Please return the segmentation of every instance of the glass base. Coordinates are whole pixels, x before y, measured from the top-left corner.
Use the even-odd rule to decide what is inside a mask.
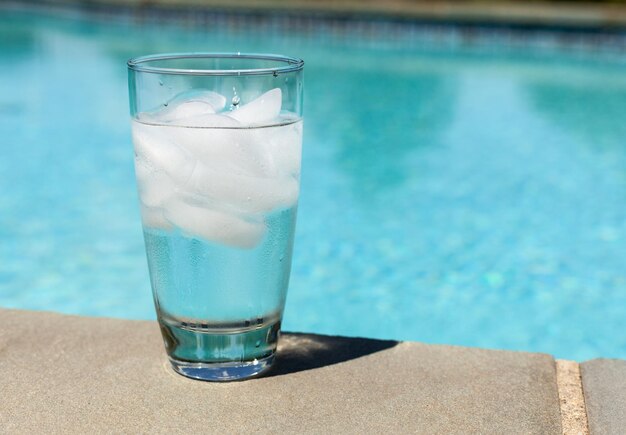
[[[186,377],[199,380],[224,382],[225,381],[234,381],[247,379],[258,376],[270,369],[274,360],[274,354],[264,358],[247,362],[218,362],[214,363],[192,362],[176,360],[170,357],[170,361],[173,368],[176,372]]]
[[[189,378],[210,381],[228,381],[241,380],[257,376],[271,368],[276,350],[281,323],[278,315],[265,316],[254,319],[220,323],[187,319],[177,319],[160,312],[159,321],[169,359],[175,371]]]

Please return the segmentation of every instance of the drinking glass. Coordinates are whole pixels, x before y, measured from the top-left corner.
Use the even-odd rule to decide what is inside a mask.
[[[219,53],[184,53],[143,56],[128,61],[130,108],[136,174],[145,244],[155,307],[167,354],[174,370],[187,377],[215,381],[243,379],[258,375],[270,368],[274,360],[289,280],[299,190],[302,131],[303,60],[279,55]]]

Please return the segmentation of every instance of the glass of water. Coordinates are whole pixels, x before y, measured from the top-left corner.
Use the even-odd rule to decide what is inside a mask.
[[[215,381],[243,379],[257,375],[270,368],[274,359],[289,280],[299,189],[302,133],[303,60],[275,55],[190,53],[144,56],[128,61],[131,122],[135,156],[135,167],[149,270],[156,310],[167,353],[173,367],[178,373],[192,378]]]

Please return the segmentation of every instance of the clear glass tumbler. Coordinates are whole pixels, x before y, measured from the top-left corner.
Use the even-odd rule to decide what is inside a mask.
[[[289,280],[299,189],[302,131],[303,60],[275,55],[190,53],[144,56],[128,61],[130,106],[135,165],[148,263],[155,305],[167,353],[174,369],[185,376],[205,380],[236,380],[258,375],[270,367],[274,359]]]

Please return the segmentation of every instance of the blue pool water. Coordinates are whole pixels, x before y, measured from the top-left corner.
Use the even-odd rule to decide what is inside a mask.
[[[280,52],[306,59],[306,111],[302,190],[292,275],[284,327],[290,330],[547,352],[563,358],[626,357],[626,55],[585,50],[583,40],[560,49],[559,36],[535,34],[528,45],[518,37],[466,39],[452,28],[402,29],[393,24],[289,25],[288,21],[212,17],[206,24],[176,24],[130,15],[102,18],[73,13],[51,14],[0,11],[0,306],[141,319],[154,318],[135,190],[128,119],[125,60],[139,54],[174,51],[243,51]]]

